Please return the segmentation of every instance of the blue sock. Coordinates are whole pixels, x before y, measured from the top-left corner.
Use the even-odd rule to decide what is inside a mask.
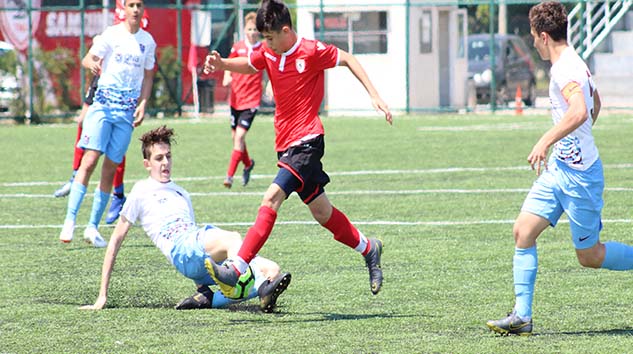
[[[213,292],[212,304],[212,308],[223,308],[228,306],[239,302],[238,300],[233,300],[229,299],[222,294],[220,290]]]
[[[67,209],[66,220],[70,220],[75,221],[77,216],[77,213],[80,207],[84,197],[86,193],[86,186],[76,182],[72,182],[70,191],[68,199]]]
[[[515,311],[522,319],[528,319],[532,317],[532,304],[535,284],[538,266],[538,259],[536,245],[527,249],[515,248],[515,253],[513,259],[513,270],[515,297]]]
[[[69,181],[72,183],[73,182],[76,175],[77,174],[77,170],[73,170],[73,171],[72,175]]]
[[[90,219],[88,224],[97,228],[104,212],[106,208],[109,198],[109,194],[104,193],[100,189],[96,189],[94,195],[93,204]]]
[[[124,184],[122,183],[121,185],[114,187],[114,194],[119,195],[124,195]]]
[[[622,271],[625,270],[629,270],[633,269],[633,247],[628,245],[616,242],[604,242],[605,248],[605,256],[601,267],[605,269]]]

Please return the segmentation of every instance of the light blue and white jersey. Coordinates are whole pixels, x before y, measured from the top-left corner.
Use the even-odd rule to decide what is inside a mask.
[[[151,35],[142,29],[133,34],[127,30],[124,23],[108,27],[94,43],[90,50],[91,54],[103,59],[101,76],[98,83],[101,94],[97,93],[95,100],[102,104],[106,104],[111,100],[117,101],[134,99],[134,107],[141,91],[145,71],[154,69],[155,59],[156,43]],[[107,94],[109,90],[115,92],[114,96]]]
[[[120,213],[131,223],[140,223],[145,232],[171,263],[172,261],[171,252],[178,238],[198,231],[189,193],[184,189],[173,182],[162,183],[150,177],[136,182],[128,197]]]
[[[576,92],[570,91],[577,83],[583,94],[588,114],[586,121],[579,127],[554,145],[552,156],[565,163],[571,168],[583,171],[588,169],[600,157],[592,133],[593,95],[596,87],[594,83],[589,70],[584,62],[577,54],[572,47],[567,47],[562,53],[560,58],[552,67],[550,72],[551,76],[549,88],[549,94],[552,107],[552,119],[554,124],[558,124],[569,107],[567,99]]]

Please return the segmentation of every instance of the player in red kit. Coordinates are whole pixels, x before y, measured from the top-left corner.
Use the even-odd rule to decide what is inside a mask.
[[[252,75],[233,73],[226,71],[224,77],[223,86],[231,85],[230,103],[232,136],[233,140],[233,148],[227,171],[227,176],[223,183],[226,188],[232,188],[233,178],[239,162],[244,164],[242,179],[243,187],[249,183],[251,172],[254,166],[254,161],[249,156],[245,140],[246,134],[251,126],[260,105],[263,87],[262,83],[263,71]],[[252,51],[257,51],[262,47],[255,24],[256,12],[250,12],[244,18],[244,33],[246,38],[234,44],[228,58],[241,57],[248,57]]]
[[[84,99],[81,111],[77,119],[78,126],[75,144],[73,162],[73,173],[69,181],[67,182],[54,192],[54,196],[58,198],[67,196],[70,192],[71,186],[84,154],[84,149],[78,147],[77,144],[82,135],[83,128],[82,127],[83,120],[89,108],[93,101],[94,94],[97,88],[97,83],[99,76],[94,76]],[[124,179],[125,165],[126,161],[125,156],[116,169],[113,182],[113,192],[110,207],[105,219],[107,224],[113,223],[118,217],[121,209],[125,201],[123,177]],[[114,18],[114,25],[125,21],[125,10],[124,0],[117,0]],[[146,30],[149,25],[149,17],[146,10],[141,18],[141,28]],[[95,36],[94,41],[98,40],[98,36]]]
[[[354,226],[342,212],[332,206],[325,193],[324,187],[329,181],[329,176],[323,171],[321,162],[324,152],[324,130],[318,113],[324,94],[324,70],[338,66],[346,66],[365,88],[369,94],[374,108],[383,112],[388,123],[392,124],[392,116],[387,105],[380,97],[361,65],[354,56],[334,46],[314,40],[299,38],[293,29],[290,14],[286,5],[278,0],[265,0],[257,11],[256,26],[266,41],[261,51],[253,51],[248,58],[236,58],[224,59],[216,52],[212,52],[205,60],[205,71],[226,70],[248,74],[266,70],[272,84],[276,106],[274,121],[279,171],[264,196],[255,223],[248,231],[237,256],[221,265],[207,264],[207,268],[224,293],[230,296],[239,276],[247,270],[248,264],[263,246],[271,233],[280,207],[292,192],[296,192],[308,207],[316,221],[331,232],[336,240],[355,250],[363,255],[370,274],[370,290],[376,295],[381,289],[383,277],[381,266],[382,242],[377,239],[368,238]]]

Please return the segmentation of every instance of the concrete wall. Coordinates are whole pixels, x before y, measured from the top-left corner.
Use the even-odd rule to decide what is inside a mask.
[[[467,62],[465,58],[458,60],[456,56],[459,47],[456,14],[457,8],[453,6],[434,7],[417,4],[409,9],[409,22],[406,21],[407,10],[404,4],[389,5],[383,0],[324,0],[325,12],[386,11],[388,15],[387,54],[355,54],[382,97],[395,112],[407,110],[407,94],[409,101],[409,107],[413,110],[435,109],[441,106],[456,108],[465,107],[465,86],[467,75]],[[336,114],[367,112],[373,112],[370,100],[364,88],[353,76],[345,66],[326,71],[326,106],[329,111]],[[320,8],[320,0],[298,0],[297,21],[296,28],[299,35],[308,38],[315,38],[319,35],[314,33],[314,16],[318,16]],[[430,11],[432,15],[432,53],[420,54],[420,18],[423,10]],[[443,30],[439,29],[441,12],[447,24]],[[407,63],[409,67],[409,90],[407,93]],[[438,51],[445,48],[444,61]],[[407,31],[409,43],[407,47]]]

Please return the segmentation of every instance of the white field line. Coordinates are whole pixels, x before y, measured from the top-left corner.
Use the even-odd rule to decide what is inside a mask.
[[[404,170],[371,170],[349,171],[328,172],[329,175],[334,176],[386,175],[415,174],[433,174],[452,173],[477,172],[521,171],[531,169],[526,165],[520,166],[496,167],[457,167]],[[34,181],[30,182],[6,182],[0,183],[0,187],[17,187],[40,186],[59,186],[67,181]],[[180,182],[218,180],[222,180],[226,176],[202,176],[200,177],[175,177],[173,181]],[[629,169],[633,168],[633,163],[625,163],[623,164],[608,164],[604,165],[604,169]],[[251,178],[256,179],[266,178],[271,179],[276,175],[262,175],[254,174]],[[136,180],[126,180],[127,184],[136,182]],[[90,183],[95,185],[99,181],[94,181]]]
[[[401,221],[389,221],[384,220],[380,221],[351,221],[355,225],[388,226],[458,226],[481,225],[502,224],[506,225],[513,224],[516,220],[486,220],[442,221],[415,221],[411,222]],[[11,225],[5,224],[0,226],[0,230],[7,229],[61,229],[63,225],[55,225],[51,224],[45,225],[30,225],[26,224],[20,225]],[[275,223],[276,226],[291,225],[317,225],[316,221],[280,221]],[[251,226],[253,222],[221,222],[211,224],[222,227]],[[602,222],[608,224],[629,224],[633,223],[633,219],[603,219]],[[113,228],[115,225],[101,225],[100,228]],[[559,220],[559,223],[568,223],[568,220]],[[204,225],[208,223],[203,223],[199,225]],[[80,228],[81,226],[76,227]]]
[[[517,188],[513,189],[428,189],[406,190],[361,190],[339,191],[328,191],[327,194],[331,196],[336,195],[408,195],[431,194],[489,194],[512,193],[526,193],[530,190],[527,188]],[[192,192],[189,196],[196,197],[212,197],[217,196],[232,197],[255,196],[259,197],[263,196],[263,191],[259,192]],[[36,194],[16,193],[14,194],[0,194],[0,198],[6,199],[35,198],[45,199],[50,198],[55,198],[51,193],[47,194]],[[621,187],[607,187],[604,191],[615,192],[633,192],[633,188]],[[91,198],[93,193],[87,193],[84,198]]]

